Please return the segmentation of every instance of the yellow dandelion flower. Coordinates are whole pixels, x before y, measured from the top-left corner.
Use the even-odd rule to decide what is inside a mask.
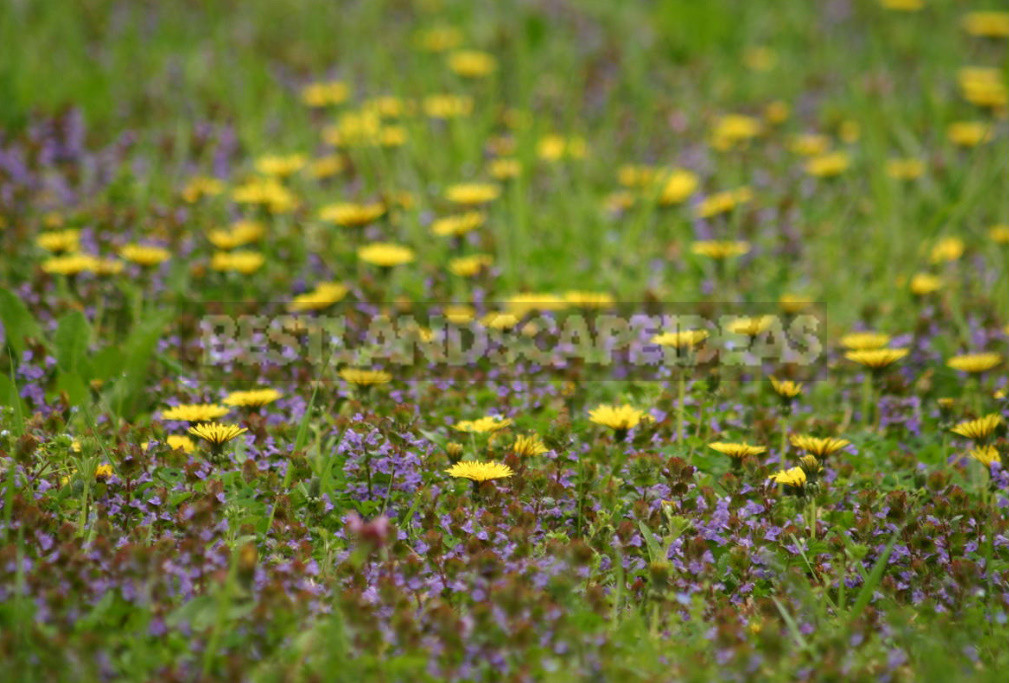
[[[342,104],[350,98],[350,88],[348,84],[340,81],[314,82],[303,87],[300,94],[302,102],[309,107],[318,108]]]
[[[807,133],[792,136],[789,141],[788,146],[789,150],[794,153],[803,156],[820,156],[826,153],[830,149],[831,141],[828,136],[821,134]]]
[[[976,460],[986,467],[990,467],[994,463],[1001,463],[1001,458],[998,450],[993,444],[972,449],[969,453],[970,457]]]
[[[490,312],[481,318],[480,324],[488,329],[499,330],[510,330],[518,325],[520,318],[515,314],[503,312]]]
[[[878,332],[870,331],[848,333],[841,337],[839,341],[841,346],[852,351],[858,351],[878,349],[885,347],[891,340],[890,335]]]
[[[742,317],[731,321],[727,327],[728,331],[734,334],[750,336],[757,336],[768,330],[775,320],[775,316],[765,315],[764,316]]]
[[[179,435],[171,435],[167,437],[166,442],[169,447],[174,450],[179,450],[187,454],[194,452],[196,448],[195,444],[192,439],[187,436]]]
[[[743,54],[743,63],[746,68],[752,71],[759,72],[766,72],[771,70],[778,64],[778,58],[776,52],[772,49],[766,46],[755,46],[746,49]]]
[[[715,123],[711,132],[711,145],[720,150],[726,150],[741,143],[747,142],[763,134],[763,125],[759,119],[749,116],[737,114],[730,114],[720,117]]]
[[[568,302],[562,297],[549,293],[540,293],[528,292],[508,297],[504,302],[507,311],[521,317],[533,311],[557,311],[567,308]]]
[[[465,325],[475,320],[476,312],[472,306],[464,305],[449,305],[444,308],[443,314],[448,321],[457,325]]]
[[[66,230],[46,232],[39,234],[35,241],[37,246],[49,252],[58,253],[76,252],[79,248],[80,231],[76,229],[68,229]]]
[[[125,260],[146,267],[150,267],[158,265],[168,260],[172,253],[167,249],[155,246],[136,244],[128,244],[119,249],[119,254]]]
[[[946,365],[951,368],[960,371],[972,374],[982,373],[992,369],[1001,364],[1002,358],[1000,354],[992,352],[985,353],[965,354],[952,357],[946,361]]]
[[[809,298],[799,294],[785,293],[779,299],[779,305],[785,313],[794,314],[802,311],[808,308],[812,305],[813,301]]]
[[[522,171],[522,166],[519,160],[512,158],[499,158],[491,161],[488,165],[488,174],[493,178],[499,180],[506,180],[518,177]]]
[[[227,407],[215,404],[181,404],[161,411],[161,418],[164,420],[172,420],[194,422],[209,422],[225,415],[231,411]]]
[[[449,262],[448,267],[449,271],[453,274],[460,277],[474,277],[487,269],[492,265],[494,260],[492,256],[488,254],[476,254],[453,259]]]
[[[280,177],[281,178],[287,177],[299,171],[304,168],[307,162],[307,157],[303,154],[273,155],[263,155],[256,159],[254,165],[257,172],[263,175]]]
[[[963,254],[965,249],[965,245],[962,239],[955,237],[946,237],[938,241],[933,247],[930,252],[930,261],[934,263],[951,262],[959,259]]]
[[[465,206],[476,206],[486,204],[498,198],[501,193],[501,189],[498,185],[486,183],[463,183],[449,186],[445,191],[445,198],[453,203]]]
[[[910,291],[917,296],[926,296],[940,290],[943,286],[943,282],[941,278],[927,273],[916,273],[911,279],[909,286]]]
[[[1009,12],[987,11],[968,12],[963,18],[962,23],[963,29],[972,36],[992,38],[1009,38]]]
[[[432,232],[438,236],[448,236],[457,237],[468,233],[484,225],[486,218],[486,214],[478,211],[472,211],[464,213],[452,215],[439,218],[433,221],[431,227]]]
[[[380,267],[388,268],[413,262],[415,258],[413,250],[405,246],[392,243],[385,243],[379,242],[360,247],[357,252],[358,258],[363,262]]]
[[[886,9],[895,11],[914,12],[921,10],[924,6],[924,0],[879,0],[881,5]]]
[[[834,152],[817,156],[810,159],[805,165],[805,169],[808,174],[815,177],[828,178],[837,176],[848,170],[851,164],[849,155],[845,152]]]
[[[922,176],[925,171],[925,163],[919,159],[891,159],[887,161],[886,168],[887,175],[892,178],[898,180],[913,180]]]
[[[538,435],[534,434],[517,436],[511,449],[515,454],[524,457],[530,457],[540,455],[549,452],[549,450]]]
[[[488,76],[497,69],[497,61],[493,55],[485,52],[474,50],[459,50],[448,55],[447,62],[449,69],[459,76],[466,78],[480,78]]]
[[[790,380],[779,380],[772,376],[770,380],[773,389],[778,395],[784,399],[794,399],[802,393],[803,387],[800,383]]]
[[[439,119],[450,119],[464,117],[472,113],[474,102],[472,97],[460,95],[442,94],[440,95],[430,95],[424,98],[422,105],[424,113],[430,118]]]
[[[806,485],[807,481],[807,475],[804,469],[800,466],[782,470],[771,475],[767,478],[777,484],[789,487],[800,489]]]
[[[695,242],[691,246],[691,250],[693,254],[710,258],[716,260],[722,260],[747,254],[751,249],[751,245],[745,241],[704,240]]]
[[[606,404],[602,404],[590,411],[589,416],[591,422],[614,430],[619,433],[627,431],[635,427],[644,419],[650,419],[647,413],[627,404],[619,406]]]
[[[223,193],[225,189],[225,183],[220,179],[209,177],[198,176],[193,178],[188,181],[181,191],[181,195],[184,201],[188,203],[194,203],[205,197],[211,197],[219,195]]]
[[[46,273],[70,276],[76,275],[85,272],[91,272],[95,270],[99,262],[97,258],[91,255],[85,254],[72,254],[68,255],[50,258],[42,262],[41,269]]]
[[[656,179],[659,186],[659,193],[657,199],[658,204],[662,206],[669,206],[681,204],[693,196],[700,184],[700,179],[696,174],[690,171],[681,169],[669,169],[661,172]]]
[[[1000,69],[991,67],[964,67],[958,71],[958,82],[963,98],[972,104],[982,107],[1002,108],[1009,104],[1009,89],[1007,89]]]
[[[113,469],[109,463],[99,464],[96,468],[94,476],[96,481],[104,484],[110,480],[114,473]]]
[[[906,357],[909,353],[909,349],[892,349],[885,348],[881,349],[856,350],[845,353],[845,358],[868,368],[874,371],[879,371]]]
[[[320,283],[314,290],[294,297],[287,307],[290,312],[300,312],[325,309],[343,300],[347,294],[349,290],[345,285],[337,282]]]
[[[231,392],[222,402],[226,405],[238,407],[257,407],[267,405],[281,398],[282,394],[278,390],[271,388],[257,389]]]
[[[511,419],[492,416],[487,416],[474,420],[466,420],[458,422],[451,427],[457,431],[479,434],[496,432],[508,427],[514,422]]]
[[[989,239],[998,244],[1009,245],[1009,225],[995,225],[990,228],[988,232]]]
[[[220,251],[215,252],[211,260],[211,267],[214,271],[223,272],[236,272],[247,275],[256,272],[265,264],[265,257],[261,252],[237,250],[229,252]]]
[[[763,114],[766,121],[772,125],[778,125],[787,121],[791,113],[791,109],[787,102],[776,100],[769,103],[765,106]]]
[[[741,459],[765,453],[767,449],[762,446],[757,446],[744,443],[724,442],[716,442],[708,444],[710,448],[735,459]]]
[[[789,438],[791,444],[798,449],[804,452],[809,453],[819,458],[824,458],[833,454],[850,445],[850,441],[843,439],[831,437],[820,438],[809,435],[804,435],[792,434]]]
[[[564,300],[572,306],[584,309],[594,309],[607,308],[615,304],[615,299],[612,294],[604,292],[576,291],[565,292],[563,296]]]
[[[690,349],[698,346],[708,338],[709,334],[706,330],[680,330],[678,331],[662,333],[654,336],[650,339],[650,343],[662,346],[673,347],[677,349]]]
[[[993,413],[976,419],[961,422],[950,429],[954,433],[976,442],[983,442],[988,439],[1003,422],[1001,415]]]
[[[208,234],[208,239],[212,245],[221,250],[229,250],[248,245],[262,239],[265,233],[265,226],[260,222],[248,220],[235,221],[228,229],[211,230]]]
[[[557,161],[563,159],[584,159],[588,153],[588,146],[583,137],[566,137],[556,134],[551,134],[540,138],[537,144],[537,154],[540,159],[547,161]]]
[[[188,433],[201,439],[214,446],[221,446],[243,434],[248,431],[247,428],[243,428],[236,425],[225,424],[214,422],[196,424],[189,428]]]
[[[508,478],[514,475],[514,471],[509,466],[496,462],[488,462],[460,461],[444,472],[455,478],[463,478],[479,483],[497,479]]]
[[[738,206],[751,202],[754,195],[749,187],[743,187],[738,189],[719,192],[708,196],[695,207],[695,216],[699,218],[709,218],[729,212]]]
[[[328,205],[321,208],[319,212],[319,219],[345,227],[360,227],[372,223],[378,219],[386,212],[385,204],[376,202],[371,204],[341,203]]]
[[[947,138],[954,144],[961,147],[973,147],[988,142],[992,139],[993,135],[992,127],[990,123],[982,121],[960,121],[950,124],[947,128]]]
[[[357,386],[370,387],[370,386],[389,383],[392,379],[392,375],[386,371],[355,368],[348,367],[340,370],[338,374],[342,379],[350,384]]]

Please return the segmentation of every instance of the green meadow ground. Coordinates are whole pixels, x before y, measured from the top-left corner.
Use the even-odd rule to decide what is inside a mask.
[[[443,0],[175,0],[4,0],[0,13],[0,318],[3,325],[0,558],[0,651],[14,679],[430,680],[816,680],[1000,680],[1009,632],[1009,477],[1002,474],[1009,328],[1009,34],[1009,16],[981,18],[988,31],[964,30],[967,12],[1006,9],[985,0],[927,0],[909,12],[874,0],[717,0],[478,2]],[[768,357],[719,385],[717,371],[593,382],[576,363],[532,383],[534,369],[482,364],[437,378],[425,367],[392,370],[391,381],[368,388],[330,364],[259,363],[209,369],[200,364],[198,321],[222,303],[279,317],[285,303],[325,282],[340,282],[344,304],[406,310],[411,302],[456,302],[483,313],[606,308],[707,311],[727,302],[744,315],[815,313],[819,353],[806,368]],[[235,404],[224,421],[249,430],[221,450],[181,439],[198,419],[164,417],[170,405],[222,403],[233,390],[274,387],[282,398],[257,408]],[[473,182],[499,189],[474,232],[452,239],[432,233],[432,220],[472,210],[445,196],[452,184]],[[216,262],[227,251],[210,234],[245,218],[266,228],[239,248],[262,260],[246,271]],[[905,356],[870,373],[843,334],[874,329]],[[470,486],[444,472],[457,461],[503,461],[514,476]],[[357,254],[369,241],[409,246],[409,262],[378,269]],[[324,213],[334,203],[380,204],[382,216],[348,228]],[[306,106],[304,87],[330,81],[346,84],[347,100],[330,107]],[[463,48],[491,56],[489,73],[468,78],[447,64]],[[463,116],[444,118],[426,109],[434,95],[471,98]],[[844,438],[836,454],[790,444],[790,434]],[[81,252],[114,260],[105,274],[91,261],[72,273],[53,263]],[[795,400],[783,400],[766,381],[771,374],[805,382]],[[708,446],[740,441],[764,449],[735,459]],[[592,412],[603,403],[632,406],[623,425]],[[736,257],[712,258],[704,243],[744,244]],[[483,254],[487,266],[463,275],[455,258]],[[147,265],[124,244],[166,247]],[[511,423],[462,430],[459,422],[491,415]],[[241,191],[265,188],[283,200],[243,201]],[[221,186],[194,199],[194,179],[214,177]],[[76,229],[72,247],[53,247],[46,237]],[[543,453],[515,446],[521,434],[539,435]],[[689,188],[673,199],[666,183],[677,172]],[[766,483],[782,466],[801,482]],[[951,429],[990,414],[989,427]],[[972,367],[949,359],[987,353]]]

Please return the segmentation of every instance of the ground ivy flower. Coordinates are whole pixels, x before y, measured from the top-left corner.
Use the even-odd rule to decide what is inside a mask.
[[[468,479],[476,483],[480,483],[497,479],[508,478],[514,476],[514,471],[507,465],[496,462],[459,461],[444,472],[455,478],[461,478]]]
[[[227,405],[237,407],[258,407],[267,405],[279,399],[283,395],[278,390],[271,388],[263,388],[259,389],[231,392],[222,402]]]
[[[192,422],[210,422],[229,413],[230,409],[224,406],[213,404],[182,404],[161,411],[161,418],[164,420],[172,420]]]
[[[992,352],[987,353],[965,354],[952,357],[946,361],[946,365],[950,368],[970,374],[977,374],[985,372],[994,368],[1001,364],[1002,358],[1000,354]]]

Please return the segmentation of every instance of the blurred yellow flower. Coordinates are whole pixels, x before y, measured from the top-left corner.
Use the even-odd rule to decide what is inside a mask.
[[[766,447],[760,446],[756,446],[744,443],[722,442],[709,443],[709,447],[734,459],[741,459],[765,453],[767,451]]]
[[[809,453],[819,458],[824,458],[833,454],[850,445],[850,441],[843,439],[831,437],[822,438],[805,435],[792,434],[789,438],[791,444],[798,449],[804,452]]]
[[[195,203],[204,197],[208,197],[220,195],[225,190],[225,184],[222,180],[211,177],[198,176],[189,180],[182,189],[181,195],[184,201],[188,203]]]
[[[488,254],[476,254],[453,259],[449,262],[448,267],[449,271],[453,274],[460,277],[472,277],[477,275],[491,266],[494,260],[492,256]]]
[[[694,242],[691,246],[691,250],[693,254],[710,258],[717,260],[723,260],[732,257],[744,255],[750,252],[751,248],[750,244],[745,241],[731,241],[708,240]]]
[[[285,178],[303,169],[308,161],[304,154],[271,155],[260,156],[255,162],[255,167],[256,171],[263,175]]]
[[[342,104],[350,98],[350,89],[349,85],[341,81],[327,81],[308,84],[301,89],[301,101],[308,106],[318,108]]]
[[[225,415],[230,412],[229,408],[215,404],[182,404],[166,409],[161,412],[161,419],[194,422],[206,422],[214,420]]]
[[[540,455],[548,452],[549,450],[537,434],[531,434],[529,435],[521,435],[517,436],[511,450],[517,455],[524,457],[530,457]]]
[[[460,30],[451,26],[443,25],[433,27],[422,31],[418,33],[415,39],[415,43],[418,48],[424,51],[437,53],[444,52],[454,49],[461,45],[463,41],[463,35]]]
[[[790,380],[779,380],[772,376],[770,382],[774,391],[780,396],[785,399],[793,399],[802,393],[803,387],[800,383]]]
[[[993,241],[999,244],[1009,244],[1009,225],[997,225],[991,227],[988,232],[989,238]]]
[[[319,210],[319,219],[345,227],[360,227],[372,223],[382,216],[387,209],[381,201],[368,204],[348,203],[341,203],[326,205]]]
[[[37,246],[49,252],[58,253],[75,252],[79,250],[80,231],[76,229],[67,229],[65,230],[46,232],[41,233],[35,240]]]
[[[228,229],[211,230],[208,234],[208,239],[212,245],[221,250],[230,250],[256,242],[265,235],[265,227],[261,222],[246,220],[240,220],[231,225]]]
[[[982,121],[960,121],[950,124],[947,128],[947,138],[954,144],[963,147],[973,147],[992,140],[992,127],[990,123]]]
[[[888,176],[897,180],[911,180],[919,178],[924,174],[925,168],[925,163],[918,159],[891,159],[887,161],[886,170]]]
[[[465,206],[476,206],[488,203],[498,198],[502,192],[500,186],[488,183],[462,183],[449,186],[445,191],[445,198],[453,203]]]
[[[220,251],[214,253],[211,260],[211,269],[220,272],[236,272],[247,275],[256,272],[265,264],[265,256],[259,252],[242,250],[230,251],[232,252]]]
[[[957,260],[963,255],[965,249],[965,245],[962,239],[955,237],[947,237],[939,240],[933,247],[930,252],[930,261],[934,263],[949,262]]]
[[[488,416],[473,420],[468,420],[460,421],[451,427],[457,431],[468,433],[490,433],[499,431],[510,426],[513,422],[511,419],[492,416]]]
[[[830,149],[831,141],[828,136],[821,134],[807,133],[792,136],[789,141],[788,147],[791,152],[804,156],[819,156],[824,154]]]
[[[619,433],[628,431],[636,426],[644,419],[651,419],[648,414],[630,405],[624,405],[618,406],[606,404],[602,404],[590,411],[589,417],[591,422],[607,427]]]
[[[1003,422],[1001,415],[993,413],[976,419],[961,422],[951,428],[951,431],[959,435],[976,442],[983,442],[987,440]]]
[[[290,312],[300,312],[314,310],[323,310],[343,300],[348,292],[348,287],[338,282],[319,283],[313,290],[294,297],[287,307]]]
[[[413,250],[408,247],[392,243],[383,243],[379,242],[360,247],[357,252],[358,258],[365,263],[386,268],[410,263],[414,261],[415,257]]]
[[[124,260],[146,267],[150,267],[161,264],[169,259],[171,255],[170,251],[164,248],[150,245],[132,244],[127,244],[120,248],[119,253]]]
[[[431,226],[432,232],[438,236],[460,236],[482,226],[486,220],[486,215],[478,211],[472,211],[464,213],[451,215],[440,218],[434,220]]]
[[[719,192],[708,196],[695,207],[695,216],[699,218],[710,218],[730,211],[736,207],[751,202],[754,194],[750,188],[745,186],[732,190]]]
[[[1009,105],[1009,91],[1006,87],[1003,74],[1000,69],[991,67],[964,67],[958,71],[958,83],[963,97],[972,104],[983,107],[1001,108]]]
[[[884,347],[890,343],[891,339],[890,335],[878,332],[868,331],[847,333],[838,340],[843,348],[856,351],[878,349]]]
[[[238,407],[257,407],[267,405],[281,398],[282,394],[278,390],[271,388],[256,389],[231,392],[222,402],[226,405]]]
[[[342,368],[338,373],[340,377],[350,384],[367,387],[375,385],[389,383],[392,379],[392,375],[386,371],[355,368]]]
[[[887,9],[898,11],[912,12],[921,10],[924,6],[924,0],[880,0],[880,4]]]
[[[977,11],[968,13],[963,17],[962,26],[969,35],[992,38],[1009,38],[1009,12],[989,11]]]
[[[947,360],[946,365],[953,369],[971,374],[981,373],[992,369],[1001,364],[1002,358],[1000,354],[992,352],[986,353],[965,354],[952,357]]]
[[[438,119],[448,119],[468,116],[473,110],[474,102],[472,97],[461,95],[442,94],[438,95],[430,95],[424,98],[422,107],[427,117]]]
[[[466,78],[479,78],[487,76],[495,71],[497,67],[497,60],[490,53],[474,50],[461,50],[451,53],[448,57],[447,62],[450,69],[459,76]]]
[[[834,152],[817,156],[810,159],[806,164],[805,169],[808,174],[813,176],[826,178],[838,176],[848,170],[850,166],[850,156],[845,152]]]
[[[870,369],[874,371],[879,371],[902,359],[908,355],[909,351],[906,349],[885,349],[874,349],[850,351],[845,354],[845,358]]]
[[[540,138],[537,144],[537,154],[539,158],[548,161],[556,161],[564,158],[573,159],[581,159],[587,157],[588,149],[586,141],[580,137],[566,137],[556,134],[551,134]]]
[[[776,52],[772,49],[766,46],[756,46],[745,49],[743,53],[743,63],[749,70],[759,72],[766,72],[771,70],[778,64],[778,58]]]
[[[942,279],[934,275],[927,273],[916,273],[911,279],[909,286],[910,291],[917,296],[926,296],[940,290],[944,284]]]

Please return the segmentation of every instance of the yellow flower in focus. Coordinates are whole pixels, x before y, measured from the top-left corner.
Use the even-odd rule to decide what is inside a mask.
[[[431,226],[432,232],[438,236],[451,236],[455,237],[463,235],[473,230],[482,226],[486,220],[486,215],[478,211],[472,211],[461,214],[457,214],[444,217],[434,220]]]
[[[348,288],[340,282],[327,282],[318,284],[313,290],[294,297],[287,307],[290,312],[300,312],[325,309],[343,300],[348,292]]]
[[[710,258],[717,260],[722,260],[747,254],[751,249],[750,243],[743,241],[730,241],[709,240],[694,242],[691,246],[691,250],[693,254]]]
[[[511,450],[517,455],[523,457],[530,457],[540,455],[549,452],[549,450],[537,434],[521,435],[517,436]]]
[[[265,264],[265,258],[262,253],[251,251],[238,250],[229,252],[220,251],[215,252],[211,260],[211,269],[220,272],[236,272],[247,275],[256,272]]]
[[[850,351],[845,354],[845,358],[868,368],[873,371],[879,371],[906,357],[910,352],[906,349],[870,349],[868,350],[860,350]]]
[[[450,69],[459,76],[466,78],[482,78],[494,72],[497,68],[497,60],[490,53],[474,50],[462,50],[451,53],[448,57],[447,62]]]
[[[987,11],[968,12],[963,18],[962,23],[963,29],[972,36],[992,38],[1009,38],[1009,12]]]
[[[308,84],[303,87],[300,94],[302,102],[310,107],[319,108],[342,104],[350,98],[350,87],[342,81],[327,81]]]
[[[771,475],[767,478],[777,484],[797,489],[801,489],[807,484],[807,476],[805,470],[801,467],[794,467],[787,470],[782,470]]]
[[[987,440],[1003,422],[1001,415],[993,413],[989,414],[977,419],[961,422],[951,428],[951,431],[959,435],[976,442],[983,442]]]
[[[793,399],[802,393],[803,387],[800,383],[789,380],[779,380],[772,376],[770,380],[773,389],[778,395],[784,399]]]
[[[476,254],[468,256],[456,258],[451,260],[448,265],[449,271],[455,275],[461,277],[472,277],[479,274],[488,268],[493,264],[493,257],[488,254]]]
[[[709,443],[709,447],[734,459],[741,459],[765,453],[767,448],[762,446],[756,446],[744,443],[720,442]]]
[[[215,404],[182,404],[166,409],[161,412],[161,419],[194,422],[209,422],[225,415],[230,412],[229,408]]]
[[[986,467],[990,467],[994,463],[1001,463],[1000,455],[997,448],[991,444],[986,446],[978,447],[971,450],[969,454],[972,458],[976,460]]]
[[[319,219],[345,227],[360,227],[372,223],[382,216],[386,210],[385,204],[379,202],[369,204],[343,203],[332,204],[322,207],[319,212]]]
[[[399,265],[403,265],[413,262],[415,258],[413,250],[405,246],[392,243],[383,243],[379,242],[367,245],[359,248],[357,252],[358,258],[365,263],[385,268],[389,268]]]
[[[898,180],[913,180],[922,176],[925,170],[925,163],[918,159],[889,159],[886,166],[887,175],[892,178]]]
[[[76,229],[64,230],[41,233],[36,239],[36,245],[47,251],[55,253],[60,253],[75,252],[79,250],[79,245],[80,231]]]
[[[833,454],[850,445],[850,441],[844,439],[829,437],[823,438],[815,437],[808,435],[800,435],[792,434],[789,438],[791,444],[795,447],[804,452],[809,453],[819,458],[824,458]]]
[[[624,405],[618,406],[606,404],[602,404],[590,411],[589,416],[591,422],[612,429],[620,435],[637,426],[643,420],[650,420],[651,418],[648,414],[630,405]]]
[[[166,261],[170,258],[171,254],[167,249],[155,246],[136,244],[128,244],[119,249],[119,254],[125,260],[146,267],[152,267],[160,264]]]
[[[281,398],[282,394],[278,390],[271,388],[257,389],[231,392],[222,402],[227,405],[237,407],[258,407],[267,405]]]
[[[947,128],[947,138],[954,144],[963,147],[974,147],[980,144],[988,142],[992,139],[992,126],[988,122],[978,121],[961,121],[950,124]]]
[[[188,429],[189,434],[197,437],[207,442],[213,446],[221,446],[248,431],[247,429],[233,425],[211,422],[196,425]]]
[[[890,343],[891,339],[890,335],[878,332],[870,331],[852,332],[841,337],[839,341],[841,346],[849,350],[857,351],[879,349]]]
[[[501,193],[501,189],[498,185],[486,183],[464,183],[449,186],[445,191],[445,198],[453,203],[465,206],[475,206],[488,203],[498,198]]]
[[[351,368],[347,367],[340,370],[338,374],[340,377],[350,384],[367,387],[382,384],[389,383],[392,379],[392,375],[386,371]]]
[[[946,365],[953,369],[971,374],[975,374],[985,372],[994,368],[1001,364],[1002,360],[1001,354],[990,352],[988,353],[965,354],[952,357],[947,360]]]
[[[462,478],[471,480],[478,483],[503,478],[508,478],[514,475],[514,471],[506,465],[495,462],[486,463],[470,461],[460,461],[444,472],[455,478]]]
[[[179,450],[187,454],[194,452],[196,448],[195,444],[190,437],[179,435],[169,435],[166,440],[168,447],[174,450]]]
[[[97,482],[104,483],[110,480],[114,473],[113,469],[110,464],[104,463],[106,464],[101,464],[96,467],[94,477]]]
[[[457,431],[468,433],[493,433],[509,427],[514,422],[510,419],[491,416],[487,416],[474,420],[468,420],[460,421],[451,427]]]
[[[810,159],[806,164],[805,169],[808,174],[817,177],[826,178],[835,177],[843,173],[849,169],[850,165],[850,156],[845,152],[835,152],[821,155]]]

